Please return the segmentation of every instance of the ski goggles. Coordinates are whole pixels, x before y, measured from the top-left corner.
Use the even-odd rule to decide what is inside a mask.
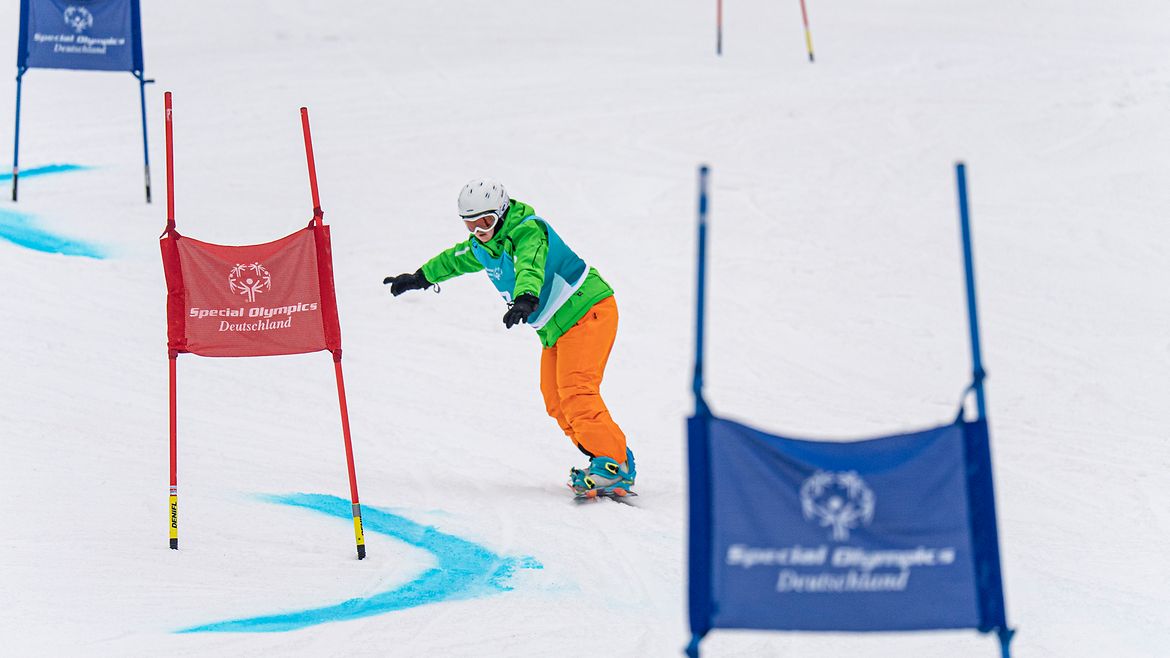
[[[497,223],[501,218],[501,214],[497,211],[490,211],[479,215],[470,217],[461,217],[469,232],[478,233],[490,231]]]

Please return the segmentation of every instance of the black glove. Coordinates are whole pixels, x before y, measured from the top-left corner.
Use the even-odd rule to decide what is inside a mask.
[[[527,322],[528,317],[533,313],[539,303],[539,299],[535,296],[529,293],[524,293],[517,298],[503,317],[503,322],[508,329],[517,324]]]
[[[424,289],[432,285],[423,274],[421,268],[414,273],[405,273],[397,276],[384,278],[384,284],[391,284],[391,295],[398,296],[409,290]]]

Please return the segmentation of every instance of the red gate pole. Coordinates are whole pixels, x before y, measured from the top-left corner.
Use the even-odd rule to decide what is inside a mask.
[[[170,469],[169,508],[170,513],[169,530],[169,544],[171,549],[178,550],[177,502],[177,350],[169,350],[169,429],[170,438],[169,447]],[[169,91],[164,94],[165,112],[166,159],[167,193],[167,229],[171,230],[175,227],[173,191],[173,142],[172,119],[172,95]]]
[[[341,361],[340,349],[334,355],[335,373],[338,393],[347,463],[353,514],[355,536],[357,548],[358,560],[363,559],[366,553],[356,479],[355,467],[352,449],[350,430]]]
[[[341,349],[333,351],[336,378],[348,472],[358,560],[363,559],[366,554],[355,468],[341,361]],[[323,226],[323,214],[319,198],[307,108],[303,106],[300,111],[305,144],[310,185],[313,203],[314,221],[317,226]]]
[[[805,3],[805,0],[800,0],[803,21],[806,40],[806,44],[810,63],[815,62],[811,35]]]
[[[314,156],[312,147],[311,136],[309,125],[308,112],[306,107],[302,107],[300,110],[307,160],[310,183],[313,205],[314,219],[317,225],[321,225],[323,220],[323,213],[319,199]]]
[[[170,447],[170,479],[169,498],[170,516],[169,543],[171,549],[178,550],[177,505],[177,396],[176,392],[177,374],[177,352],[171,351],[169,357]]]

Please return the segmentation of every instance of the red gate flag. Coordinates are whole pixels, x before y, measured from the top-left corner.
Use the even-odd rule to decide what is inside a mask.
[[[234,357],[294,354],[326,350],[336,353],[342,347],[333,278],[329,226],[313,222],[307,228],[275,241],[259,245],[237,246],[217,245],[185,237],[170,229],[160,241],[168,290],[168,347],[172,350],[213,357]]]
[[[217,245],[182,236],[177,232],[174,210],[173,102],[169,91],[164,93],[167,179],[167,227],[159,239],[167,287],[170,433],[169,548],[178,550],[177,424],[177,356],[184,352],[213,357],[238,357],[294,354],[328,350],[332,353],[346,456],[358,560],[366,555],[341,361],[341,339],[333,276],[330,230],[324,223],[317,185],[307,107],[300,110],[314,215],[307,227],[281,239],[259,245],[233,246]]]

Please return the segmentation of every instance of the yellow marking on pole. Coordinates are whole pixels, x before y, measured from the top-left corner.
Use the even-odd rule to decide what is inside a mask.
[[[177,495],[172,494],[169,496],[170,518],[170,526],[169,535],[171,540],[177,540],[178,535],[177,528]]]
[[[360,506],[357,504],[353,504],[354,516],[354,527],[356,542],[358,546],[364,546],[364,536],[360,510]]]

